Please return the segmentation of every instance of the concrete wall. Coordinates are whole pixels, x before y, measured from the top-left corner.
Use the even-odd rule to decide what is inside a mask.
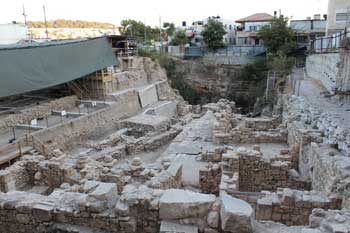
[[[338,90],[339,91],[346,92],[350,91],[350,52],[349,50],[347,51],[341,51],[340,54],[340,61],[338,65],[339,71],[336,78],[336,83]]]
[[[45,117],[46,116],[51,115],[51,111],[54,110],[58,111],[67,110],[72,108],[76,106],[76,101],[78,100],[76,96],[67,96],[69,97],[65,97],[58,99],[46,102],[39,105],[28,107],[18,113],[11,115],[1,119],[0,122],[0,130],[5,130],[14,126],[17,124],[26,124],[31,120],[35,118]]]
[[[0,44],[14,44],[21,40],[22,40],[26,39],[27,35],[27,28],[25,25],[19,24],[1,24],[0,27]]]
[[[350,51],[340,51],[340,53],[317,54],[311,55],[307,58],[306,67],[307,75],[313,79],[320,80],[325,87],[332,93],[335,89],[340,92],[346,92],[350,91]]]
[[[115,98],[116,103],[108,107],[90,114],[90,115],[80,117],[59,125],[33,133],[33,135],[39,139],[51,148],[57,148],[64,149],[69,148],[90,135],[96,134],[115,127],[120,119],[131,116],[137,113],[141,108],[139,101],[138,92],[131,90],[122,93]]]
[[[336,86],[336,77],[338,72],[338,68],[337,65],[340,59],[339,54],[337,53],[329,53],[327,54],[317,54],[311,55],[307,58],[306,65],[306,71],[308,76],[314,79],[319,80],[321,81],[328,91],[332,92],[332,91]]]

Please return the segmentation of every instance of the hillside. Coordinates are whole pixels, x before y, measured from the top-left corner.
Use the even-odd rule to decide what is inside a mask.
[[[50,28],[93,28],[108,29],[112,29],[116,26],[114,24],[108,23],[94,22],[78,20],[72,20],[58,19],[56,20],[52,20],[47,22],[47,27]],[[41,21],[28,21],[27,23],[29,28],[45,28],[45,22]]]

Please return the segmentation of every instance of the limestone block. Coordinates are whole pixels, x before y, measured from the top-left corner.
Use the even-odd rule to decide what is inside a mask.
[[[250,204],[246,202],[239,199],[234,198],[226,194],[220,194],[221,204],[221,213],[220,211],[221,219],[221,227],[224,232],[237,233],[253,233],[252,224],[253,210]]]
[[[256,219],[259,220],[270,220],[272,217],[272,201],[270,198],[266,197],[265,198],[259,199],[257,203],[256,215]]]
[[[33,216],[36,222],[46,222],[51,220],[52,218],[52,213],[54,209],[54,205],[51,203],[46,203],[42,202],[35,205],[34,204],[33,211]]]
[[[173,222],[165,221],[163,221],[161,222],[160,233],[198,233],[198,227],[191,225],[184,225]]]
[[[209,195],[197,193],[191,191],[175,189],[166,190],[160,199],[160,218],[165,220],[180,219],[195,217],[202,217],[206,216],[210,207],[215,201],[216,198],[215,195]]]
[[[104,201],[107,200],[112,197],[118,195],[118,193],[117,184],[113,183],[104,183],[100,182],[98,186],[90,193],[88,194],[89,196],[98,200]]]
[[[210,211],[207,218],[207,222],[210,227],[214,228],[218,228],[219,224],[219,212],[215,211],[211,211],[211,213]]]

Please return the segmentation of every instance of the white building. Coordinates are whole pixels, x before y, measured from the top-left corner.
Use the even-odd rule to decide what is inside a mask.
[[[25,40],[27,36],[27,28],[25,25],[21,24],[17,24],[13,23],[14,24],[0,24],[0,44],[14,44],[22,40]]]
[[[342,31],[347,27],[348,29],[350,26],[350,0],[329,0],[328,8],[327,25],[327,34],[331,35],[332,34]]]
[[[192,43],[194,43],[200,45],[202,42],[202,38],[201,34],[210,19],[213,19],[217,21],[222,23],[225,29],[226,33],[223,38],[223,41],[228,44],[234,44],[235,42],[235,24],[234,20],[224,19],[220,18],[222,17],[216,16],[218,17],[209,17],[201,21],[199,21],[193,22],[191,26],[186,27],[186,33],[188,37],[192,38]]]

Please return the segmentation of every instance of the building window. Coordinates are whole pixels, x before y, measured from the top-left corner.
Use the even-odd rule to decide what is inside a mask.
[[[257,26],[250,26],[249,31],[253,31],[251,32],[256,31],[257,31]]]
[[[225,29],[227,29],[227,24],[225,24]]]
[[[337,13],[336,16],[336,21],[339,22],[343,22],[350,21],[350,13]]]
[[[229,25],[229,30],[232,30],[232,25]]]

